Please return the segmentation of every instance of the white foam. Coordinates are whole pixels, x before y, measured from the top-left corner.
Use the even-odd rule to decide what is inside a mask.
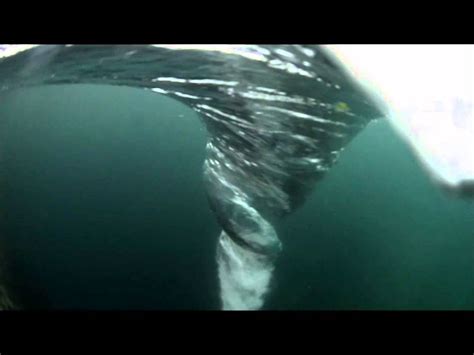
[[[219,238],[218,253],[218,272],[220,284],[222,307],[223,310],[257,310],[261,308],[264,302],[264,298],[268,291],[274,266],[267,258],[239,246],[232,241],[223,230]]]

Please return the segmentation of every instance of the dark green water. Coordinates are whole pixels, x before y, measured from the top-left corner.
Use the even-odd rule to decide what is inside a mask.
[[[2,246],[10,288],[25,308],[146,309],[219,309],[215,249],[219,228],[207,204],[201,176],[206,134],[195,113],[185,106],[165,97],[135,89],[97,86],[40,87],[12,93],[0,97],[1,210],[3,214]],[[446,196],[431,184],[408,150],[384,121],[370,125],[347,147],[339,162],[319,185],[306,205],[278,225],[284,249],[277,265],[274,285],[265,309],[474,309],[474,217],[472,204]]]

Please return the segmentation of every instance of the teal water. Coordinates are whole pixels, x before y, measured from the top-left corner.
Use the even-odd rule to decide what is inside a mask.
[[[171,99],[141,90],[103,86],[79,85],[35,88],[6,94],[0,98],[1,210],[3,214],[2,245],[8,282],[12,293],[24,308],[139,309],[219,309],[215,255],[216,241],[220,230],[208,206],[201,178],[206,133],[194,111]],[[273,287],[265,309],[474,309],[474,225],[472,203],[445,195],[432,184],[403,143],[385,122],[379,121],[368,126],[342,153],[339,162],[318,185],[305,205],[279,224],[279,233],[285,247],[277,265]]]
[[[89,86],[42,87],[12,94],[2,106],[1,116],[4,155],[3,168],[5,184],[3,207],[6,212],[6,253],[9,257],[11,282],[21,292],[27,307],[124,309],[135,308],[194,309],[218,307],[217,281],[215,277],[214,244],[219,231],[207,203],[200,175],[207,135],[193,111],[171,99],[135,89]]]
[[[348,146],[337,164],[317,187],[307,204],[284,222],[280,233],[286,248],[276,272],[278,288],[274,295],[285,299],[285,305],[274,299],[270,306],[280,309],[382,309],[387,310],[474,309],[474,212],[472,202],[455,199],[445,194],[432,183],[403,142],[385,121],[379,121],[371,124]]]

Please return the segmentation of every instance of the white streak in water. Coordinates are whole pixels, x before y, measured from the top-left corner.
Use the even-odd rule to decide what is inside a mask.
[[[243,45],[157,45],[152,46],[159,48],[164,48],[174,50],[193,50],[210,51],[214,51],[223,53],[228,54],[238,55],[252,60],[265,62],[268,60],[265,56],[265,50],[257,46]]]
[[[254,91],[249,91],[245,92],[241,92],[240,95],[242,97],[252,99],[256,99],[270,101],[288,102],[289,103],[304,104],[306,103],[304,98],[298,97],[293,97],[282,95],[272,95],[260,92]]]
[[[185,98],[196,99],[200,99],[202,98],[198,96],[190,95],[186,94],[175,91],[172,93],[174,94],[181,97]]]
[[[172,82],[181,83],[185,83],[188,81],[185,79],[170,77],[159,77],[151,80],[153,81],[151,82]]]
[[[168,94],[168,91],[164,90],[160,88],[152,88],[151,91],[164,94]]]
[[[347,126],[345,123],[341,122],[333,121],[320,118],[306,114],[303,113],[290,110],[277,107],[268,107],[268,109],[281,112],[296,117],[300,118],[328,124],[340,126]]]
[[[234,81],[224,81],[220,80],[204,79],[194,79],[187,81],[192,84],[208,84],[215,85],[230,86],[234,86],[238,85],[238,82]]]

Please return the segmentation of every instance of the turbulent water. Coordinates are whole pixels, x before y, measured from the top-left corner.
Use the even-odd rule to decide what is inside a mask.
[[[383,116],[381,112],[323,49],[317,46],[246,46],[231,52],[216,50],[180,50],[157,46],[39,46],[0,60],[0,89],[6,93],[17,88],[53,84],[104,84],[137,87],[171,97],[186,104],[197,112],[208,133],[203,173],[208,200],[222,230],[219,240],[217,254],[222,303],[224,309],[257,309],[262,307],[268,288],[276,259],[282,247],[275,228],[275,222],[294,211],[308,197],[314,186],[336,162],[342,150],[369,122]]]

